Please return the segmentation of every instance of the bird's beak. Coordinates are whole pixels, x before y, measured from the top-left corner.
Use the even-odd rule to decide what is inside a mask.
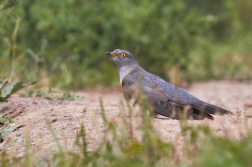
[[[110,55],[112,57],[116,57],[116,54],[115,54],[111,52],[106,52],[106,55]]]

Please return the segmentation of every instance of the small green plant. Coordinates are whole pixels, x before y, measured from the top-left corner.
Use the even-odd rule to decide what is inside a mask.
[[[70,100],[77,101],[82,100],[83,97],[81,96],[75,95],[75,93],[71,91],[70,91],[63,93],[55,93],[51,91],[51,89],[48,90],[50,91],[43,91],[45,92],[37,91],[26,91],[21,93],[21,96],[24,97],[40,97],[48,99],[66,100]]]
[[[39,91],[25,91],[20,94],[22,97],[40,97],[48,99],[53,99],[52,94],[50,91],[43,92]]]
[[[30,85],[35,84],[35,82],[26,83],[22,82],[16,82],[18,83],[10,82],[7,80],[2,81],[0,77],[0,85],[1,83],[0,90],[0,102],[7,102],[9,97],[16,92]],[[12,122],[11,117],[0,114],[0,143],[3,141],[4,137],[6,134],[11,132],[15,130],[18,127],[12,126],[8,126],[8,124]]]
[[[15,130],[16,128],[16,126],[5,126],[7,125],[12,122],[12,121],[11,117],[2,115],[1,113],[0,116],[0,143],[3,142],[4,138],[5,135]]]
[[[83,97],[81,96],[75,95],[74,92],[70,91],[66,92],[62,94],[57,96],[57,99],[60,100],[70,100],[77,101],[82,100]]]
[[[0,90],[0,102],[7,102],[7,98],[6,97],[2,97],[2,92],[1,94],[3,87],[4,89],[4,87],[8,82],[8,80],[6,80],[3,82],[0,77],[0,85],[1,83]]]
[[[2,85],[0,87],[0,102],[7,102],[7,99],[13,94],[27,86],[32,85],[36,83],[36,81],[31,82],[27,83],[21,82],[13,83],[15,82],[10,82],[7,80],[3,81],[5,82],[0,81],[1,84],[2,82]]]

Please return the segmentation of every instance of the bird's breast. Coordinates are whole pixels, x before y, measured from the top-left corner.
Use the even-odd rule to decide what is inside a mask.
[[[128,66],[123,66],[125,67],[121,67],[119,70],[120,84],[122,87],[122,84],[124,77],[130,73],[134,70],[132,67]]]

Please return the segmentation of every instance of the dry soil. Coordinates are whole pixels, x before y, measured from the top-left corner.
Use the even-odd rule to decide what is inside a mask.
[[[83,97],[81,101],[54,100],[36,97],[30,98],[25,98],[18,95],[13,95],[9,100],[9,102],[0,104],[0,112],[11,116],[13,122],[7,126],[16,126],[19,128],[6,135],[3,142],[0,145],[0,150],[19,156],[23,155],[25,151],[25,146],[27,142],[29,146],[36,154],[43,156],[48,156],[48,151],[54,149],[56,144],[48,125],[49,123],[56,134],[60,144],[67,148],[73,147],[76,136],[76,134],[80,129],[81,124],[84,124],[87,135],[89,150],[95,149],[102,142],[102,136],[106,128],[103,124],[99,99],[103,100],[106,115],[109,121],[113,122],[119,126],[124,120],[130,120],[128,111],[125,106],[125,102],[123,99],[122,92],[118,91],[108,91],[104,92],[94,91],[84,91],[75,93]],[[252,128],[252,94],[252,82],[248,83],[244,83],[224,81],[199,83],[190,86],[187,91],[199,98],[205,101],[232,111],[235,114],[231,116],[215,116],[215,120],[187,121],[191,126],[202,125],[206,125],[210,127],[213,132],[221,135],[224,134],[228,135],[234,140],[239,139],[246,134],[245,126]],[[154,118],[152,122],[154,127],[163,140],[178,143],[183,142],[179,136],[181,130],[179,121],[170,119],[160,118]],[[132,119],[134,134],[140,138],[139,125],[142,121],[139,111],[134,111]]]

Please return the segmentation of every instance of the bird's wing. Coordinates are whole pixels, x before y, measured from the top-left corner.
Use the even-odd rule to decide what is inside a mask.
[[[221,114],[219,115],[226,114],[231,114],[233,113],[220,107],[215,106],[211,104],[205,102],[201,100],[190,94],[184,90],[173,85],[165,81],[161,78],[150,73],[145,74],[152,80],[157,83],[159,87],[160,87],[164,90],[168,97],[168,101],[184,105],[188,105],[197,110],[203,111],[210,114]]]
[[[207,118],[212,119],[214,118],[210,115],[206,113],[199,111],[195,110],[195,111],[191,109],[185,110],[185,105],[179,103],[175,103],[171,101],[168,100],[168,97],[163,88],[158,85],[154,80],[152,80],[146,76],[138,74],[138,73],[133,71],[133,72],[125,76],[122,82],[122,87],[125,93],[135,97],[137,97],[141,94],[142,94],[152,103],[155,112],[164,116],[165,116],[176,119],[186,116],[185,118],[188,119],[192,118],[193,119],[202,119]]]
[[[161,87],[160,87],[154,82],[153,82],[149,79],[148,78],[141,75],[136,75],[136,74],[133,70],[133,72],[129,74],[124,77],[122,83],[122,87],[125,93],[129,94],[132,98],[132,96],[136,98],[137,96],[141,95],[141,93],[146,96],[147,96],[148,99],[151,98],[150,100],[155,101],[162,101],[167,100],[167,96]]]

